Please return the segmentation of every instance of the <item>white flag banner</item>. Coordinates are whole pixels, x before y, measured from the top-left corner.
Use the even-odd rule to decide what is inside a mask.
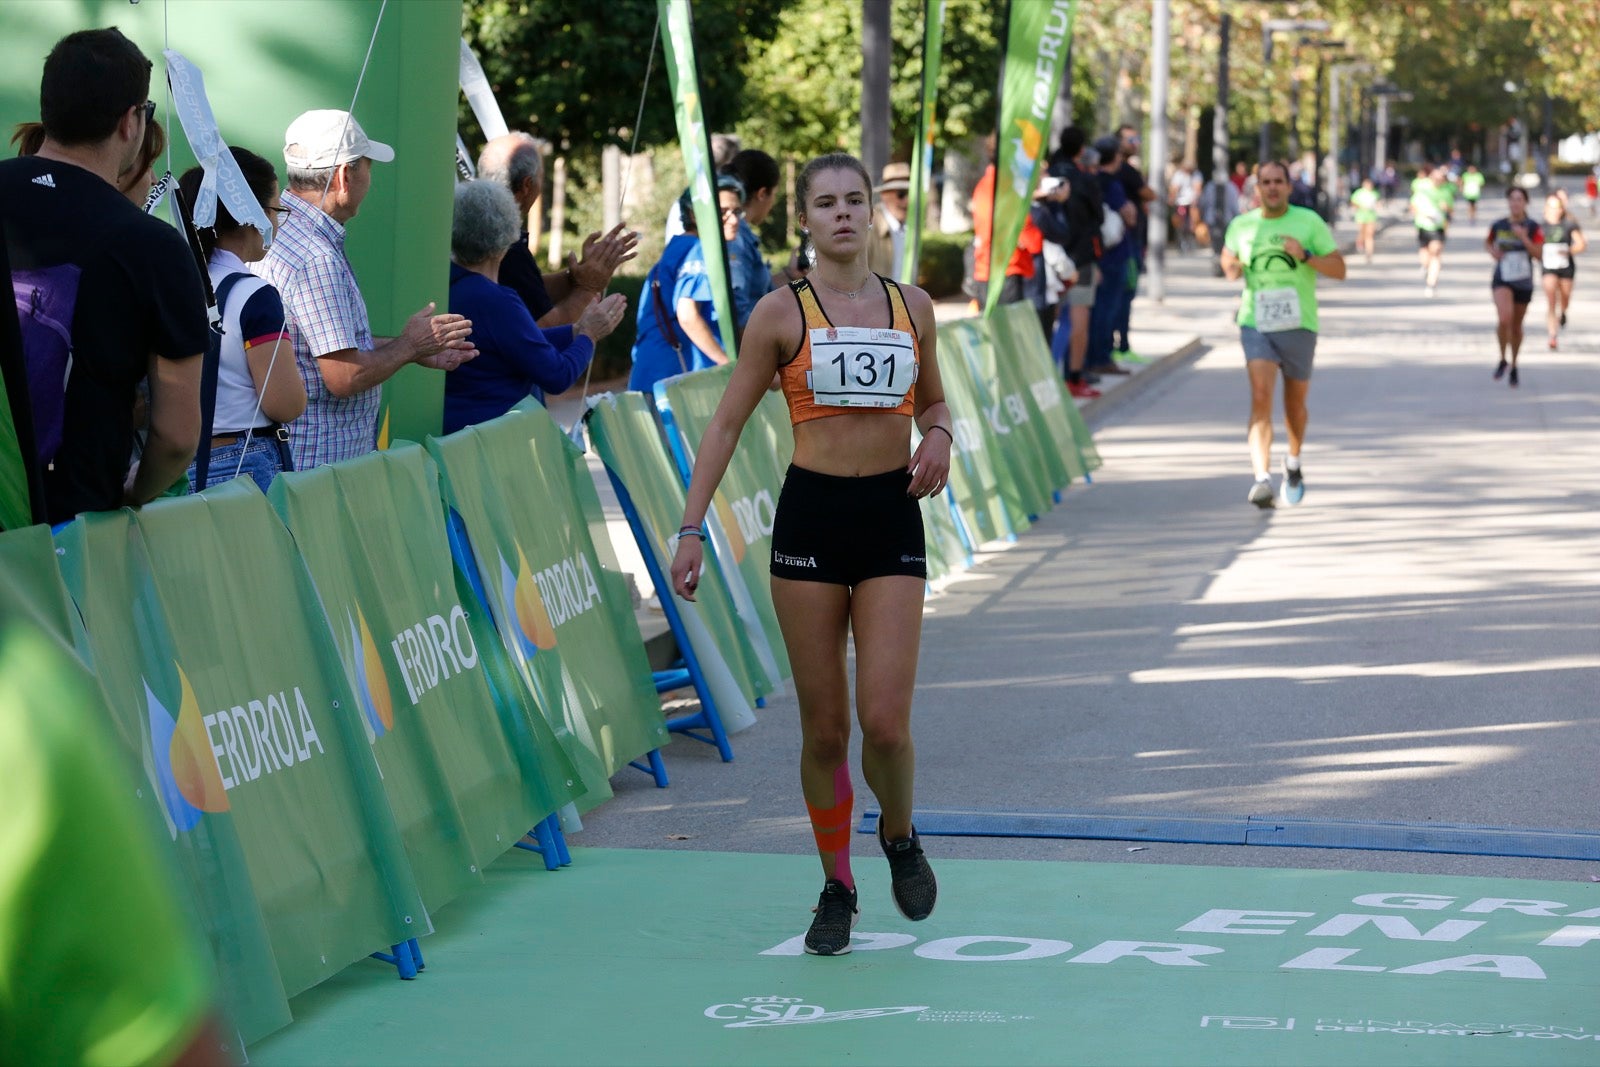
[[[235,220],[255,227],[263,236],[264,242],[270,246],[273,228],[221,135],[205,92],[201,71],[175,50],[167,49],[163,53],[167,63],[168,80],[177,114],[192,151],[205,173],[195,203],[189,205],[195,227],[212,227],[216,220],[216,204],[219,197]]]
[[[505,135],[508,128],[479,61],[464,37],[461,42],[459,79],[461,88],[466,97],[486,141]]]

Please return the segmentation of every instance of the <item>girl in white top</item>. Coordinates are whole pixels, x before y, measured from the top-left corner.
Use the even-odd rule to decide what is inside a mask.
[[[197,230],[217,300],[222,329],[208,467],[202,482],[198,461],[189,471],[190,487],[198,489],[248,474],[265,493],[278,471],[292,469],[283,425],[299,417],[308,399],[286,332],[284,307],[275,287],[248,271],[247,264],[263,259],[268,239],[252,225],[238,223],[219,199],[214,226]],[[253,153],[236,147],[229,149],[275,229],[289,209],[281,204],[279,183],[273,164]],[[204,173],[198,166],[185,173],[179,183],[185,204],[194,205]]]

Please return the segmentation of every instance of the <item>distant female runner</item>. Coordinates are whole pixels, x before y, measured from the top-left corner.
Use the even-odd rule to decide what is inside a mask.
[[[1557,350],[1559,331],[1565,327],[1575,278],[1575,256],[1587,250],[1587,239],[1568,210],[1566,200],[1557,194],[1551,194],[1545,200],[1541,252],[1542,284],[1547,300],[1547,329],[1549,350]]]
[[[856,717],[862,728],[862,771],[880,806],[879,841],[889,860],[893,902],[907,920],[924,920],[934,909],[937,885],[912,822],[914,755],[910,726],[926,575],[924,536],[918,500],[945,487],[953,438],[935,353],[935,316],[928,294],[869,272],[866,259],[873,209],[870,176],[855,157],[833,153],[808,162],[796,184],[801,220],[815,249],[816,265],[808,276],[763,297],[751,314],[731,379],[698,450],[671,572],[674,591],[692,601],[703,565],[704,518],[748,417],[778,375],[794,427],[795,449],[778,505],[772,537],[771,589],[797,689],[802,737],[801,782],[825,881],[804,945],[808,954],[839,955],[850,952],[850,932],[858,918],[857,893],[850,865],[853,795],[848,759],[851,728],[845,642],[853,634],[856,653]],[[912,448],[913,421],[923,438]]]
[[[1527,216],[1528,195],[1524,189],[1514,186],[1507,191],[1508,216],[1491,224],[1484,246],[1495,262],[1491,288],[1497,313],[1497,337],[1500,357],[1493,376],[1497,382],[1509,372],[1510,387],[1519,386],[1518,357],[1523,338],[1523,323],[1533,292],[1533,262],[1539,253],[1541,234],[1539,224]]]

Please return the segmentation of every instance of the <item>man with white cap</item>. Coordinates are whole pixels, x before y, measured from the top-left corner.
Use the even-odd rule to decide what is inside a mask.
[[[868,248],[869,269],[878,274],[896,279],[904,256],[905,226],[909,211],[910,165],[905,162],[892,162],[883,167],[881,183],[873,188],[879,199],[879,210],[874,212]]]
[[[266,258],[252,268],[279,289],[286,309],[295,358],[309,396],[305,414],[289,426],[294,467],[301,470],[362,455],[375,449],[381,384],[409,363],[450,371],[477,354],[468,339],[472,323],[458,314],[435,315],[433,301],[410,317],[398,338],[373,338],[363,298],[344,250],[345,224],[356,215],[370,187],[372,163],[393,161],[393,147],[369,139],[355,118],[342,110],[312,110],[292,121],[284,138],[289,190],[281,197],[285,210]]]

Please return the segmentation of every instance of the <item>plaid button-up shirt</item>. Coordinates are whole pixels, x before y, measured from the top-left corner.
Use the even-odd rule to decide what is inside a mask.
[[[350,397],[338,397],[329,392],[319,368],[318,358],[344,349],[372,350],[373,342],[366,307],[344,250],[345,228],[318,208],[287,192],[281,199],[291,212],[279,224],[267,256],[251,268],[273,284],[282,296],[297,366],[309,397],[305,413],[290,425],[290,446],[296,469],[302,470],[367,454],[375,449],[380,392],[378,387]]]

